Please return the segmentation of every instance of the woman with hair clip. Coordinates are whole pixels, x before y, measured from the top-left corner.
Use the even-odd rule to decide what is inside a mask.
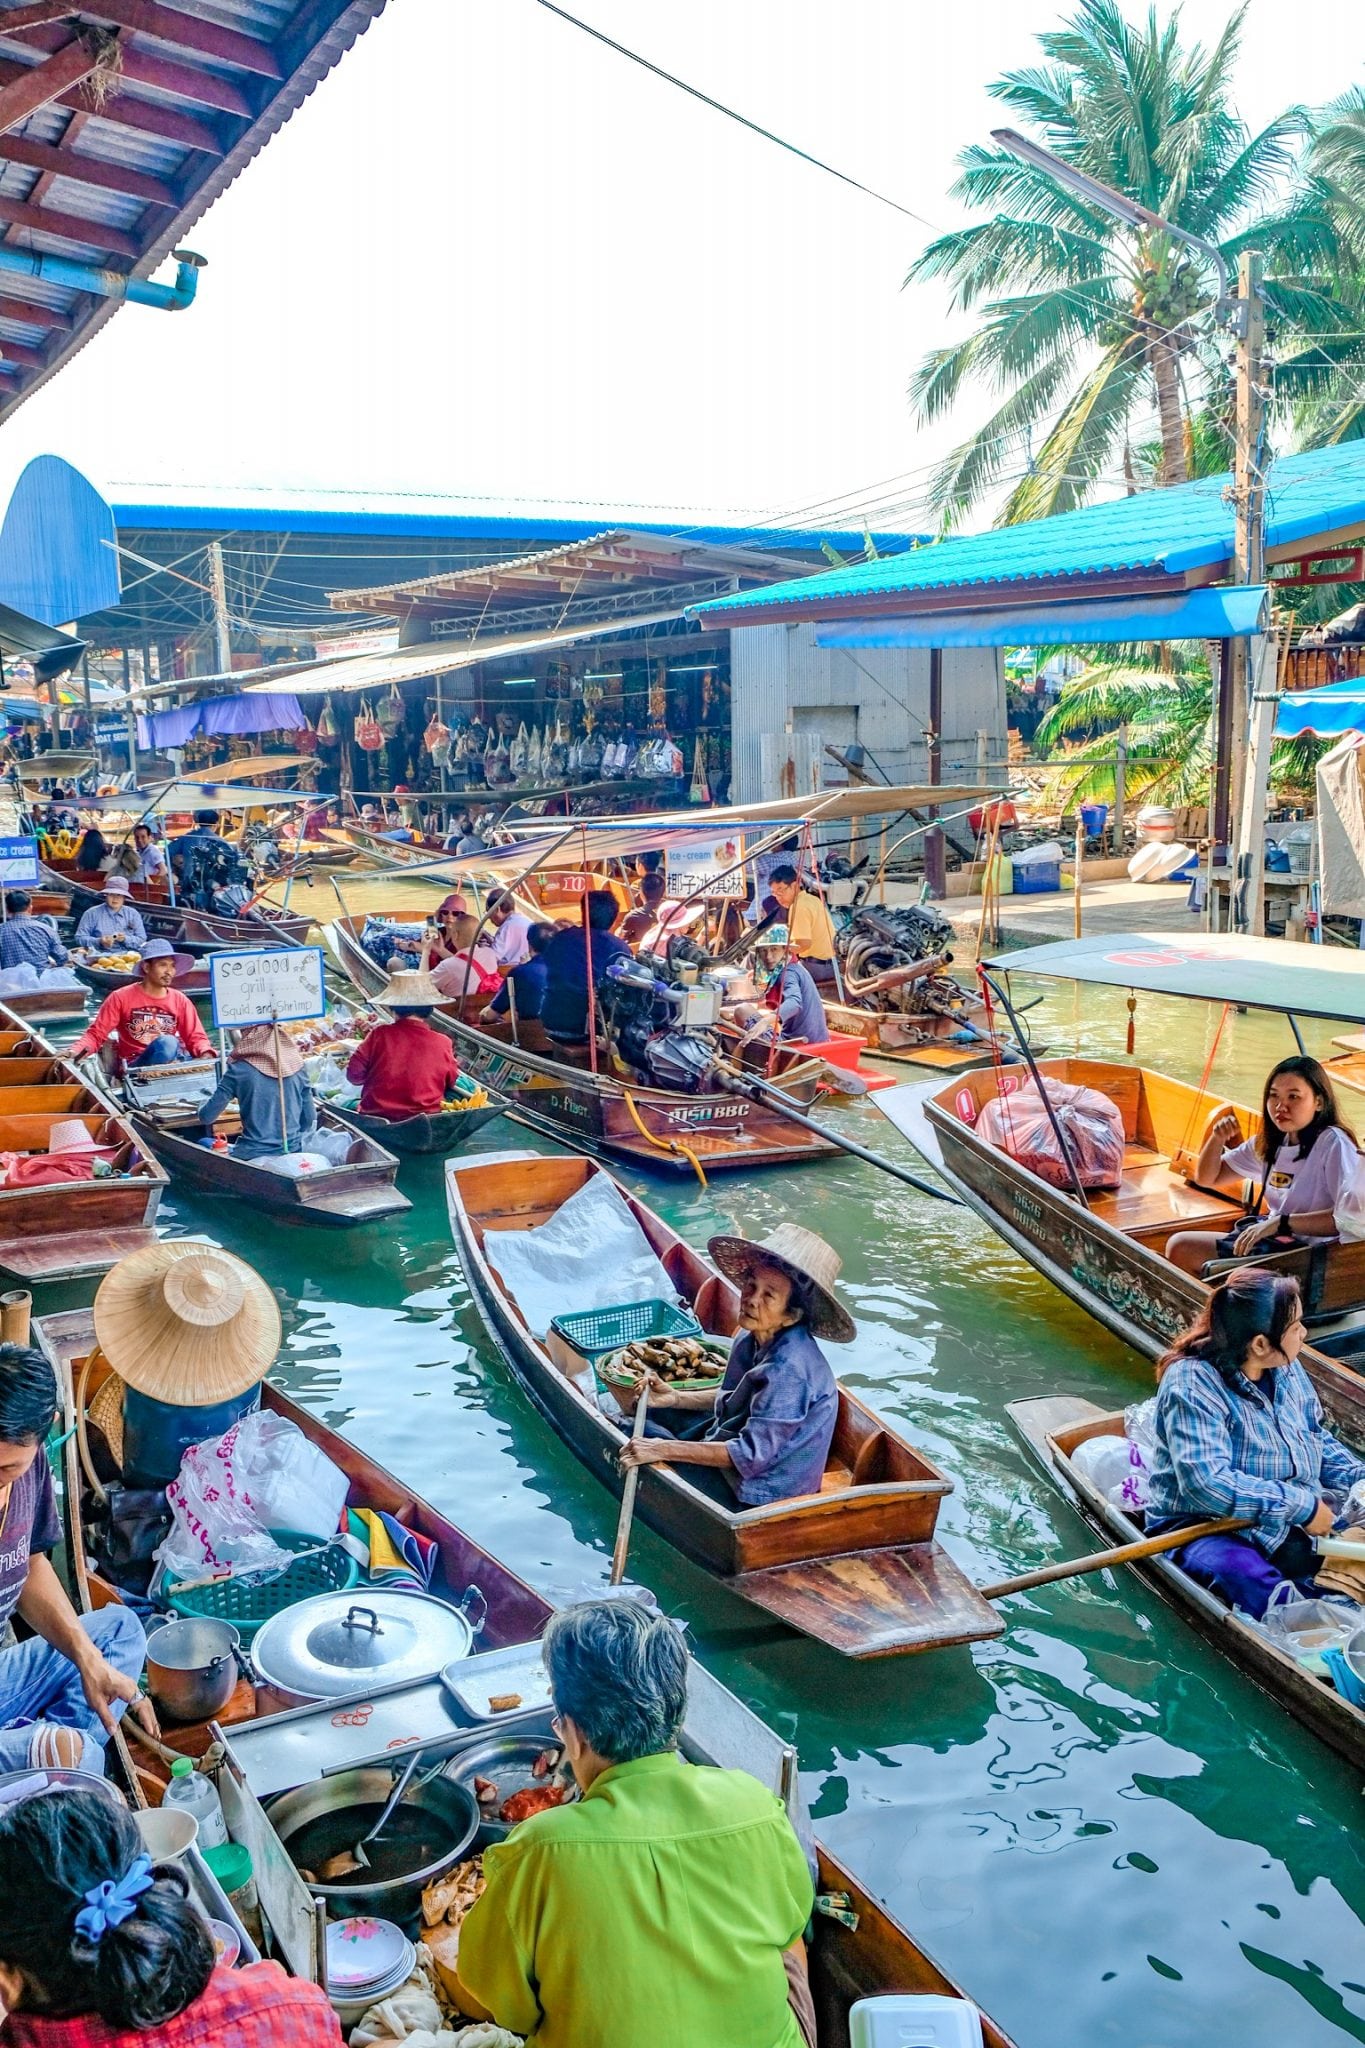
[[[204,1918],[188,1898],[186,1877],[176,1864],[152,1865],[132,1817],[107,1790],[58,1790],[23,1799],[0,1812],[0,2008],[0,2048],[212,2048],[341,2048],[339,2023],[320,1987],[289,1977],[273,1962],[235,1970],[215,1966],[213,1941]]]
[[[1161,1360],[1154,1430],[1157,1439],[1144,1532],[1152,1536],[1222,1515],[1251,1518],[1246,1532],[1202,1537],[1172,1554],[1176,1565],[1257,1620],[1284,1579],[1308,1591],[1318,1566],[1311,1538],[1332,1532],[1343,1497],[1365,1477],[1365,1464],[1325,1427],[1318,1396],[1297,1358],[1306,1337],[1296,1280],[1250,1266],[1234,1272],[1212,1292],[1202,1313]]]
[[[1329,1077],[1318,1060],[1298,1054],[1282,1060],[1270,1072],[1263,1091],[1260,1132],[1255,1139],[1227,1144],[1241,1136],[1232,1117],[1221,1119],[1208,1137],[1189,1177],[1200,1186],[1215,1188],[1231,1179],[1253,1183],[1254,1213],[1235,1224],[1229,1236],[1215,1232],[1180,1232],[1167,1241],[1166,1258],[1196,1277],[1210,1259],[1227,1256],[1250,1257],[1277,1237],[1330,1238],[1339,1235],[1335,1211],[1355,1182],[1360,1157],[1354,1136],[1343,1122]]]

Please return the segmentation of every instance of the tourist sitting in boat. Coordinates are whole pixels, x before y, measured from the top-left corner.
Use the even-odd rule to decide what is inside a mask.
[[[0,1644],[16,1614],[31,1633],[0,1648],[0,1772],[57,1767],[103,1774],[105,1746],[119,1717],[130,1707],[149,1734],[157,1733],[151,1702],[139,1696],[137,1681],[145,1660],[145,1634],[130,1608],[115,1604],[78,1616],[49,1556],[63,1539],[45,1447],[59,1404],[54,1370],[40,1351],[14,1344],[0,1344]],[[17,1895],[0,1876],[0,1912]]]
[[[1268,1075],[1263,1094],[1260,1131],[1256,1139],[1227,1143],[1240,1138],[1234,1117],[1221,1120],[1204,1145],[1190,1177],[1199,1185],[1216,1187],[1233,1179],[1252,1184],[1246,1191],[1253,1214],[1230,1233],[1182,1231],[1167,1241],[1166,1256],[1184,1271],[1197,1276],[1211,1259],[1228,1256],[1249,1257],[1259,1249],[1274,1250],[1276,1240],[1337,1237],[1336,1209],[1354,1184],[1361,1159],[1355,1138],[1341,1118],[1330,1078],[1317,1060],[1297,1054],[1279,1062]]]
[[[167,858],[165,850],[146,823],[138,823],[133,829],[133,845],[136,861],[131,880],[144,885],[164,882],[167,872]]]
[[[500,971],[507,974],[528,959],[530,950],[528,940],[531,920],[517,909],[515,898],[510,890],[499,890],[489,894],[487,904],[489,940]]]
[[[78,949],[94,953],[117,952],[141,952],[147,942],[147,933],[140,913],[130,901],[130,884],[122,873],[113,873],[105,882],[102,902],[93,905],[84,912],[77,926],[74,943]]]
[[[803,888],[794,865],[786,863],[773,869],[770,878],[771,894],[786,917],[790,950],[805,966],[816,983],[823,985],[835,982],[834,960],[835,934],[832,919],[820,896]]]
[[[829,1037],[824,1008],[816,983],[804,964],[789,954],[787,930],[781,926],[770,927],[753,947],[757,967],[766,987],[761,1005],[742,1001],[735,1004],[730,1016],[743,1028],[743,1044],[775,1033],[784,1042],[824,1043]]]
[[[232,1157],[246,1162],[306,1149],[317,1128],[316,1106],[302,1055],[289,1037],[268,1024],[258,1024],[239,1032],[216,1088],[196,1112],[208,1132],[233,1101],[238,1104],[242,1131],[230,1147]]]
[[[99,828],[91,827],[84,832],[74,858],[74,864],[77,870],[83,873],[98,873],[107,871],[117,857]]]
[[[461,1000],[468,996],[488,997],[495,993],[501,984],[498,962],[491,945],[481,939],[475,943],[480,921],[471,914],[450,919],[446,936],[447,953],[431,968],[431,978],[440,992],[442,1000]]]
[[[216,1962],[212,1930],[193,1899],[181,1864],[151,1862],[131,1813],[100,1788],[18,1799],[0,1813],[0,2001],[7,2012],[0,2034],[4,2048],[109,2048],[134,2041],[148,2048],[206,2048],[214,2042],[235,2048],[341,2048],[340,2026],[323,1989],[269,1961],[234,1969]]]
[[[630,948],[612,931],[619,913],[616,898],[609,889],[592,889],[584,897],[587,937],[581,922],[560,926],[545,955],[547,984],[540,1020],[551,1037],[564,1044],[579,1045],[586,1043],[588,1023],[589,949],[593,988],[597,986],[612,960],[631,957]]]
[[[451,892],[439,904],[433,918],[434,932],[430,938],[429,962],[433,964],[452,955],[459,948],[455,933],[457,921],[470,913],[467,899],[458,892]]]
[[[687,1699],[688,1650],[673,1622],[635,1600],[598,1600],[560,1609],[544,1629],[543,1658],[556,1711],[555,1727],[583,1796],[534,1815],[484,1853],[485,1889],[462,1923],[458,1955],[459,2003],[544,2048],[635,2048],[653,2042],[799,2048],[816,2037],[801,1937],[814,1901],[807,1860],[780,1801],[747,1772],[686,1764],[676,1750]]]
[[[394,973],[379,999],[392,1015],[393,1021],[373,1027],[350,1057],[346,1078],[361,1089],[359,1113],[395,1122],[441,1112],[460,1075],[451,1040],[432,1028],[426,1018],[445,1000],[429,974],[404,970]]]
[[[658,923],[667,895],[666,877],[659,870],[648,870],[641,876],[638,886],[638,907],[630,911],[622,921],[619,936],[634,949]]]
[[[5,898],[6,920],[0,928],[0,970],[8,970],[23,964],[31,965],[40,973],[48,967],[63,965],[69,957],[50,922],[32,915],[32,899],[26,891],[9,891]]]
[[[552,922],[531,923],[526,936],[530,955],[503,979],[491,1002],[480,1014],[478,1021],[481,1028],[504,1036],[514,1018],[517,1024],[540,1020],[548,981],[548,970],[545,954],[562,927]]]
[[[169,941],[153,938],[144,948],[139,982],[112,991],[70,1051],[73,1059],[99,1051],[112,1041],[119,1071],[212,1057],[213,1049],[190,999],[173,987],[176,970],[174,951]]]
[[[1344,1495],[1365,1476],[1365,1464],[1326,1428],[1316,1391],[1298,1359],[1306,1336],[1297,1281],[1288,1276],[1250,1266],[1236,1271],[1212,1291],[1201,1315],[1161,1360],[1154,1428],[1157,1439],[1146,1513],[1146,1534],[1155,1535],[1220,1516],[1250,1517],[1247,1531],[1201,1537],[1172,1555],[1177,1565],[1258,1620],[1283,1579],[1309,1592],[1318,1566],[1312,1538],[1331,1533]]]
[[[820,1237],[796,1224],[783,1224],[761,1242],[720,1235],[709,1240],[708,1251],[718,1268],[741,1287],[740,1326],[719,1391],[677,1392],[651,1375],[649,1386],[651,1405],[644,1438],[628,1439],[619,1455],[624,1466],[665,1464],[686,1466],[685,1479],[726,1505],[748,1507],[819,1492],[838,1415],[838,1384],[816,1338],[848,1343],[856,1335],[854,1322],[832,1290],[841,1266],[840,1256]],[[615,1398],[632,1415],[638,1397],[622,1390]]]

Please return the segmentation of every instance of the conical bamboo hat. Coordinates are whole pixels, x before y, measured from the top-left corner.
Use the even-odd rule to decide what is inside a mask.
[[[150,1244],[120,1261],[103,1278],[94,1302],[95,1337],[112,1370],[133,1390],[173,1406],[214,1405],[235,1398],[265,1377],[278,1352],[281,1338],[280,1310],[272,1290],[249,1265],[227,1252],[187,1239]]]

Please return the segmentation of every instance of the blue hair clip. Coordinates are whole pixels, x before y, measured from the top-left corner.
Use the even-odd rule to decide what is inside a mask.
[[[75,1931],[97,1945],[108,1930],[122,1925],[136,1910],[136,1900],[153,1886],[151,1858],[144,1854],[138,1856],[120,1880],[103,1882],[85,1893],[85,1904],[75,1917]]]

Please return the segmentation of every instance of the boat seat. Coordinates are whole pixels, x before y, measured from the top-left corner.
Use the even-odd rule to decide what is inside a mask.
[[[1135,1234],[1162,1227],[1173,1229],[1193,1227],[1203,1222],[1221,1222],[1238,1207],[1229,1199],[1192,1187],[1172,1172],[1168,1158],[1142,1146],[1131,1143],[1125,1147],[1123,1179],[1117,1188],[1092,1191],[1088,1200],[1091,1211],[1125,1233]]]
[[[854,1482],[852,1467],[830,1454],[821,1482],[820,1490],[821,1494],[847,1491]]]

